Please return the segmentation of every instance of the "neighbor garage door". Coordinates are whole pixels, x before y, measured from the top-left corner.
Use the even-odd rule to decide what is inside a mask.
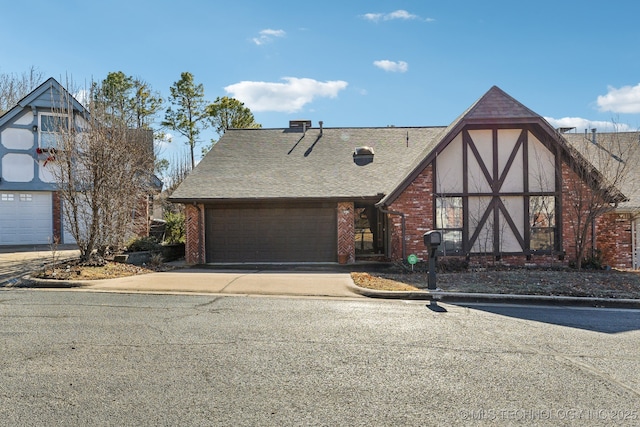
[[[206,258],[209,263],[232,262],[335,262],[337,258],[337,233],[335,205],[321,205],[317,206],[293,207],[254,207],[208,208],[206,212]]]
[[[52,196],[50,192],[6,192],[0,191],[0,245],[43,244],[49,244],[53,233],[52,207]]]

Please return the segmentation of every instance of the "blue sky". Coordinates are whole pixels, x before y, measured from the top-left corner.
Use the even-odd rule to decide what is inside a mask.
[[[623,131],[640,129],[640,2],[633,0],[588,1],[428,1],[250,1],[35,0],[2,4],[0,31],[0,73],[23,73],[33,66],[64,84],[68,77],[80,86],[104,79],[109,72],[119,71],[145,80],[166,99],[170,87],[185,70],[193,74],[197,83],[203,83],[208,101],[227,95],[244,101],[264,127],[286,127],[290,119],[311,119],[315,127],[321,119],[325,127],[400,126],[447,125],[495,84],[556,126],[576,126],[579,132],[595,127],[603,131],[615,121]],[[184,141],[177,135],[162,154],[166,157],[186,149]],[[203,134],[204,143],[215,135]]]

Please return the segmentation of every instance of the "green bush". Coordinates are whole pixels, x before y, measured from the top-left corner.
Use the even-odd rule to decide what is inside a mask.
[[[156,238],[149,236],[145,236],[143,237],[138,237],[128,242],[126,250],[129,252],[152,251],[160,250],[161,246]]]
[[[185,217],[184,213],[180,213],[166,212],[164,216],[165,224],[165,237],[164,239],[165,243],[170,244],[185,243]]]

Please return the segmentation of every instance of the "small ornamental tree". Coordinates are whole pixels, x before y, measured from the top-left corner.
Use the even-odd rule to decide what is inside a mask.
[[[66,228],[74,238],[80,250],[81,261],[88,261],[96,251],[107,247],[121,248],[139,226],[137,219],[146,222],[148,214],[142,209],[151,190],[151,174],[153,170],[153,143],[150,131],[129,129],[125,119],[111,107],[99,84],[91,86],[89,102],[86,110],[77,109],[77,102],[70,96],[63,96],[63,100],[55,100],[57,123],[55,159],[48,167],[58,186],[58,193],[61,199]]]
[[[576,179],[563,180],[564,204],[568,209],[567,224],[573,232],[573,244],[575,248],[575,257],[574,262],[577,269],[581,269],[584,258],[595,256],[586,252],[590,247],[594,250],[594,233],[596,220],[628,200],[624,193],[634,191],[640,183],[639,178],[635,170],[640,161],[640,146],[638,142],[639,134],[635,132],[616,132],[596,134],[594,129],[592,137],[586,136],[568,147],[572,155],[569,162],[576,174]]]

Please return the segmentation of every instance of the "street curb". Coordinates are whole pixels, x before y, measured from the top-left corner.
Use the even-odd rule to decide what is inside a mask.
[[[20,277],[18,283],[5,286],[7,288],[59,288],[61,289],[78,288],[90,286],[89,281],[70,280],[46,279],[33,277],[30,275],[25,275]]]
[[[545,305],[577,306],[586,307],[621,308],[640,309],[640,299],[625,299],[585,297],[554,296],[536,295],[492,294],[433,291],[383,291],[359,287],[355,283],[348,287],[354,292],[369,298],[435,301],[453,303],[491,303],[512,304]]]

